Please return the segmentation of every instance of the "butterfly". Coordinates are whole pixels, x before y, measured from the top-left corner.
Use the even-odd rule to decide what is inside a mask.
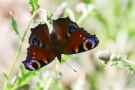
[[[94,33],[94,35],[92,35],[87,32],[82,28],[79,27],[76,23],[72,21],[67,17],[68,18],[58,18],[57,20],[53,20],[53,29],[51,33],[49,33],[49,31],[48,27],[46,23],[44,24],[40,24],[36,27],[31,29],[31,34],[29,38],[29,43],[30,45],[27,50],[28,50],[27,56],[25,61],[22,61],[22,62],[27,70],[31,70],[31,71],[39,69],[44,66],[50,63],[57,57],[57,58],[61,63],[61,56],[62,54],[66,54],[70,55],[71,54],[75,54],[83,52],[90,50],[94,48],[98,45],[99,41]]]

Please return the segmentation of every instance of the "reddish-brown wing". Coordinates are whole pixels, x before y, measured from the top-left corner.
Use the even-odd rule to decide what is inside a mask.
[[[91,49],[97,46],[99,42],[99,41],[95,35],[92,35],[86,32],[83,28],[79,28],[77,24],[74,22],[72,22],[68,17],[66,18],[60,18],[56,20],[54,20],[54,27],[53,32],[55,32],[58,38],[58,40],[62,43],[60,43],[62,47],[61,47],[63,50],[63,52],[61,53],[66,54],[74,54],[86,51]]]
[[[32,33],[31,34],[29,39],[29,43],[30,45],[28,49],[28,53],[25,61],[23,61],[25,68],[29,70],[33,70],[38,69],[50,63],[55,57],[55,55],[54,55],[51,47],[53,46],[51,44],[49,31],[47,25],[48,24],[41,24],[43,25],[38,25],[38,26],[32,29],[31,30]]]
[[[67,41],[69,37],[68,34],[68,29],[71,25],[72,26],[76,28],[78,28],[78,26],[75,22],[71,21],[68,17],[66,18],[58,18],[58,19],[53,21],[53,27],[54,25],[53,32],[56,33],[57,36],[59,41],[61,42],[60,45],[61,43],[63,47],[64,45]]]
[[[91,35],[88,33],[82,28],[79,28],[75,29],[73,33],[72,33],[70,37],[67,41],[64,46],[64,52],[62,53],[69,54],[74,54],[84,52],[90,50],[94,48],[98,45],[99,41],[95,35]]]

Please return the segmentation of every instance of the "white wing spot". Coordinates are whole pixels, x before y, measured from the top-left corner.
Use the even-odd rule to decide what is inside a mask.
[[[34,59],[36,57],[31,57]]]
[[[83,40],[87,39],[85,38],[87,37],[83,37]]]

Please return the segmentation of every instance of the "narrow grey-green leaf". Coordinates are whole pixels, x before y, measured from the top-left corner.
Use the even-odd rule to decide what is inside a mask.
[[[2,74],[8,81],[8,77],[6,73],[2,72]]]
[[[19,31],[18,30],[16,21],[13,16],[11,12],[10,11],[11,20],[12,18],[12,23],[11,24],[15,32],[15,34],[19,36],[20,37]]]

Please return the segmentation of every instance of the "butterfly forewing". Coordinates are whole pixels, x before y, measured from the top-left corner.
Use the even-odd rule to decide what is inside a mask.
[[[76,28],[78,28],[78,25],[72,21],[67,17],[68,18],[60,18],[56,20],[55,19],[53,23],[54,29],[53,27],[54,34],[55,32],[58,38],[61,43],[59,43],[63,45],[62,46],[66,43],[69,37],[68,30],[70,26],[72,26]]]

